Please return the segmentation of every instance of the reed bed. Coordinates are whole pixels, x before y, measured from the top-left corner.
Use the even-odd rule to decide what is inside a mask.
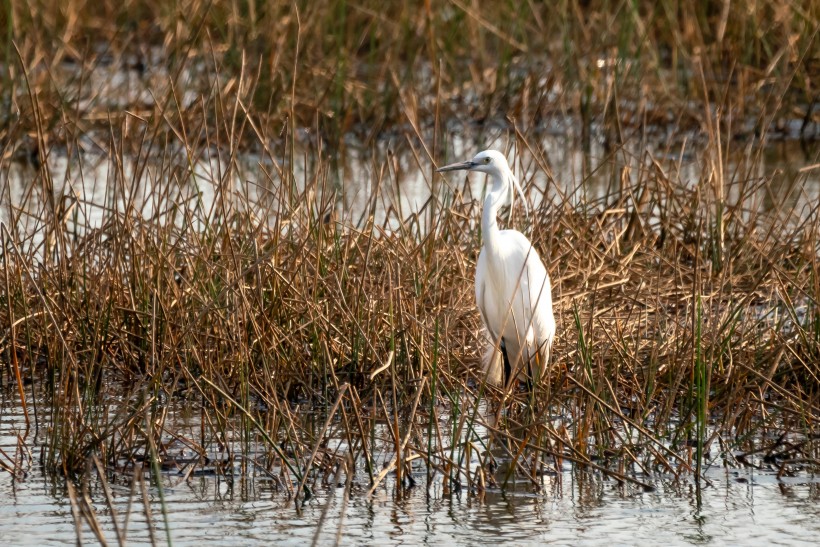
[[[426,487],[475,495],[524,482],[535,489],[566,463],[603,474],[630,488],[650,488],[658,475],[703,481],[706,467],[722,464],[773,467],[781,475],[816,471],[820,338],[819,208],[805,181],[817,170],[816,154],[784,184],[784,173],[765,173],[762,154],[782,119],[802,121],[797,134],[808,140],[817,121],[807,94],[817,55],[816,4],[762,5],[774,14],[769,27],[752,26],[742,1],[712,15],[689,14],[682,5],[616,4],[612,18],[596,2],[508,14],[509,7],[451,4],[387,18],[372,6],[181,2],[167,9],[150,2],[107,3],[94,16],[71,0],[50,11],[7,2],[7,116],[4,131],[0,345],[2,390],[22,406],[26,422],[17,453],[0,452],[0,467],[23,481],[36,437],[41,467],[67,475],[76,519],[98,534],[87,481],[101,478],[102,497],[113,508],[108,482],[123,481],[151,514],[147,483],[161,493],[171,470],[180,481],[200,472],[269,478],[299,503],[333,484],[367,495],[390,480],[397,496],[426,474]],[[453,158],[452,114],[467,105],[470,120],[500,124],[524,181],[545,172],[547,184],[527,185],[533,211],[511,222],[530,236],[552,275],[559,331],[549,374],[530,390],[498,390],[482,383],[480,362],[484,347],[471,284],[480,243],[480,201],[462,181],[433,177],[434,165]],[[555,180],[539,135],[547,120],[566,120],[580,127],[567,141],[601,140],[612,175],[605,190],[589,197],[590,170],[573,183]],[[164,45],[165,80],[137,79],[149,92],[112,107],[92,81],[105,56],[140,63],[148,45]],[[350,132],[363,133],[370,172],[365,183],[345,180]],[[420,172],[431,197],[410,213],[398,204],[407,172]],[[102,201],[92,203],[86,153],[92,148],[107,167]],[[350,185],[368,189],[356,219],[345,214]],[[556,52],[547,84],[537,79],[537,51]],[[645,145],[659,131],[667,131],[667,148]],[[54,180],[54,162],[68,163],[65,180]],[[127,31],[109,25],[137,12]],[[241,162],[250,151],[256,166],[252,178]],[[683,158],[698,169],[694,181],[684,173]],[[61,73],[69,59],[82,68]]]
[[[295,127],[315,127],[333,143],[353,131],[371,138],[406,120],[401,94],[404,89],[429,89],[415,106],[429,121],[438,110],[444,118],[494,119],[500,112],[518,119],[548,118],[570,112],[582,118],[582,128],[603,120],[608,127],[638,127],[648,123],[700,129],[703,121],[701,103],[705,98],[723,110],[725,130],[734,135],[777,134],[817,138],[816,83],[820,60],[817,32],[820,8],[811,0],[784,3],[771,0],[708,2],[565,1],[553,3],[517,2],[426,2],[420,6],[379,2],[310,2],[190,0],[167,2],[140,0],[95,2],[93,10],[85,0],[10,0],[0,12],[0,26],[6,29],[5,47],[1,49],[5,119],[33,132],[35,118],[27,101],[16,101],[27,74],[40,99],[46,125],[53,130],[58,119],[70,135],[107,123],[112,111],[151,112],[159,100],[163,111],[190,107],[200,95],[213,93],[216,75],[229,90],[244,76],[253,76],[255,86],[245,101],[264,127],[278,131],[286,118]],[[128,75],[92,80],[90,74],[114,65]],[[218,67],[203,68],[197,59]]]

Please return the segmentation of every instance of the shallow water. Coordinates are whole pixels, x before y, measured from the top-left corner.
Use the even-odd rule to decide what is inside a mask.
[[[201,228],[223,211],[220,195],[232,211],[249,211],[258,222],[273,227],[280,212],[283,192],[303,192],[309,181],[320,183],[309,193],[319,206],[327,201],[341,227],[362,226],[372,214],[374,225],[385,231],[396,230],[411,218],[423,232],[428,227],[431,197],[441,206],[469,207],[477,224],[486,182],[484,176],[458,174],[432,177],[433,161],[410,150],[422,146],[403,135],[385,136],[368,146],[349,136],[343,155],[317,154],[313,135],[304,131],[297,140],[293,163],[258,152],[241,153],[232,164],[217,148],[201,149],[189,164],[184,149],[156,149],[138,157],[126,154],[117,160],[92,134],[82,137],[70,154],[60,147],[49,151],[45,162],[50,180],[44,184],[37,162],[16,161],[0,163],[0,221],[18,233],[17,239],[35,247],[41,243],[52,209],[69,211],[63,216],[67,234],[80,235],[101,227],[113,212],[132,211],[146,220],[157,216]],[[608,151],[599,138],[584,148],[571,128],[559,120],[550,129],[530,134],[539,157],[510,139],[510,127],[503,124],[478,129],[465,124],[453,124],[439,162],[468,158],[484,147],[505,150],[526,192],[531,209],[545,202],[567,203],[600,212],[617,201],[626,184],[635,185],[653,177],[657,165],[672,184],[694,191],[697,185],[711,189],[712,164],[702,142],[680,135],[656,142],[632,142],[617,152]],[[798,141],[776,141],[760,149],[760,143],[732,143],[732,158],[724,167],[726,203],[738,206],[741,217],[755,216],[793,226],[815,211],[820,197],[820,154]],[[657,204],[649,214],[650,227],[660,219]],[[288,189],[291,179],[296,188]]]
[[[714,464],[705,474],[710,483],[699,491],[689,478],[675,479],[669,475],[639,476],[654,487],[653,492],[605,478],[599,473],[584,471],[566,462],[559,473],[545,475],[538,490],[521,481],[505,489],[491,488],[484,493],[446,492],[439,475],[428,484],[424,466],[414,466],[415,487],[398,490],[393,474],[368,497],[368,476],[360,467],[346,488],[344,474],[335,488],[316,486],[315,496],[298,509],[276,482],[259,473],[229,476],[196,472],[187,478],[175,471],[163,473],[164,516],[159,492],[145,475],[155,542],[166,543],[165,518],[174,545],[226,544],[257,545],[277,544],[304,545],[318,536],[320,544],[334,543],[338,535],[343,545],[424,544],[474,545],[483,542],[521,545],[552,544],[709,544],[815,544],[820,528],[820,478],[803,473],[778,479],[774,471]],[[37,462],[42,447],[31,432],[25,442],[32,460],[23,466],[27,475],[17,478],[0,471],[0,534],[5,545],[61,545],[77,541],[75,522],[64,479],[45,474]],[[128,513],[127,540],[132,545],[152,542],[139,487],[132,498],[130,474],[108,477],[118,521],[122,527]],[[23,434],[24,420],[21,409],[7,400],[0,407],[0,447],[5,457],[18,455],[18,436]],[[116,543],[116,531],[100,483],[89,484],[90,502],[107,542]],[[181,412],[178,417],[178,432],[196,424]],[[87,523],[79,531],[84,542],[97,543]]]

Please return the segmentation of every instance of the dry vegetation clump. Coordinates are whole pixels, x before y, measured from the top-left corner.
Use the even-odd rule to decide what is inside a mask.
[[[289,469],[295,486],[328,439],[344,438],[349,449],[325,455],[340,466],[351,454],[364,459],[376,483],[374,454],[389,451],[409,460],[421,457],[449,480],[466,481],[465,454],[486,442],[494,408],[504,394],[481,384],[479,318],[473,303],[472,277],[479,244],[477,199],[432,200],[401,223],[395,209],[381,225],[370,215],[359,227],[340,221],[325,162],[317,161],[300,187],[291,174],[267,182],[274,197],[251,202],[232,186],[235,172],[216,179],[210,207],[159,185],[138,200],[115,174],[106,184],[120,205],[106,209],[95,227],[82,230],[72,209],[85,210],[79,201],[56,214],[32,192],[3,231],[3,384],[25,399],[31,420],[51,423],[46,465],[68,472],[83,470],[90,454],[114,468],[129,468],[157,454],[170,466],[181,435],[168,413],[168,402],[200,410],[201,429],[184,437],[184,447],[212,465],[214,445],[233,439],[230,461],[262,452],[269,455],[255,463],[273,471]],[[773,180],[754,176],[754,166],[722,182],[708,167],[693,188],[677,179],[674,163],[642,166],[638,177],[620,176],[611,190],[598,199],[574,201],[578,188],[540,196],[533,187],[530,198],[541,204],[523,224],[552,271],[559,327],[552,373],[530,393],[511,392],[497,432],[511,458],[530,463],[524,472],[538,482],[534,467],[567,458],[641,484],[628,470],[687,472],[702,460],[688,453],[695,444],[704,451],[718,441],[722,455],[748,448],[770,432],[795,435],[783,460],[813,461],[814,418],[820,411],[817,359],[820,354],[820,311],[817,306],[819,214],[815,200],[808,210],[760,207]],[[155,181],[174,181],[175,166],[171,161],[157,172]],[[386,164],[374,186],[386,192],[390,170]],[[538,154],[529,157],[529,170],[549,170]],[[537,148],[527,135],[519,135],[518,150]],[[34,184],[44,184],[49,172],[42,164]],[[305,412],[328,419],[323,430]],[[365,210],[375,211],[380,192],[375,192]],[[35,213],[33,226],[20,218]],[[426,157],[416,167],[428,172]]]

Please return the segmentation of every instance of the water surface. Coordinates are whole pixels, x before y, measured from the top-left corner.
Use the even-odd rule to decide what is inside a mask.
[[[609,479],[565,462],[561,470],[543,476],[539,489],[523,482],[479,492],[446,490],[439,474],[428,484],[425,467],[415,466],[416,487],[399,489],[392,474],[368,497],[369,476],[360,465],[347,488],[344,473],[336,486],[317,484],[315,496],[298,509],[279,483],[258,472],[229,475],[199,472],[184,476],[184,472],[168,470],[163,473],[163,491],[170,536],[175,545],[233,544],[250,545],[305,545],[317,535],[321,544],[334,543],[338,534],[343,545],[423,544],[473,545],[486,542],[521,545],[553,544],[672,545],[701,544],[815,544],[820,530],[820,478],[803,472],[778,478],[774,469],[726,465],[717,457],[705,474],[710,484],[698,490],[690,477],[677,479],[665,474],[638,477],[654,487],[653,492]],[[0,447],[6,455],[33,459],[23,463],[25,477],[0,472],[0,533],[5,545],[64,545],[77,541],[75,521],[63,478],[45,473],[37,461],[43,447],[31,431],[21,451],[17,446],[25,424],[20,407],[11,403],[8,390],[0,408]],[[129,513],[128,544],[151,543],[151,537],[139,488],[132,497],[130,473],[114,473],[108,478],[120,526]],[[101,485],[93,481],[88,485],[92,507],[108,543],[117,543],[113,522]],[[150,473],[144,473],[155,542],[165,543],[166,533],[158,489],[150,485]],[[184,412],[175,409],[167,421],[176,432],[184,435],[197,422]],[[83,523],[80,533],[84,542],[97,542],[88,525]],[[379,454],[376,461],[387,461],[389,454]]]

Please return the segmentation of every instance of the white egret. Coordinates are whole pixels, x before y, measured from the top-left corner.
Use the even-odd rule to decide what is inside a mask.
[[[437,172],[462,170],[483,172],[490,176],[491,185],[484,201],[482,220],[482,234],[483,242],[477,264],[475,289],[477,306],[493,344],[489,358],[485,360],[487,382],[497,385],[506,384],[513,378],[525,377],[528,373],[532,379],[540,378],[546,367],[555,330],[550,281],[547,271],[536,250],[523,234],[515,230],[499,230],[496,217],[500,208],[507,204],[512,205],[516,190],[526,205],[522,190],[504,155],[494,150],[486,150],[479,153],[471,160],[440,167]]]

